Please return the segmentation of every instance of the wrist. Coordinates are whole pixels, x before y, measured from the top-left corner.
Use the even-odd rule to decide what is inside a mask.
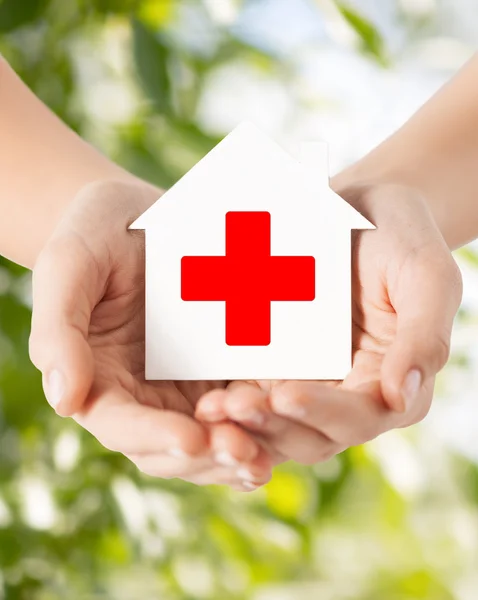
[[[69,220],[72,214],[83,216],[84,211],[90,211],[89,207],[84,204],[83,199],[99,198],[103,203],[107,201],[112,208],[115,204],[122,204],[122,217],[124,217],[125,228],[158,199],[164,191],[149,183],[142,180],[112,164],[112,171],[105,171],[100,178],[93,178],[76,187],[71,195],[66,195],[56,204],[55,209],[45,214],[43,222],[38,224],[38,236],[32,240],[27,248],[23,264],[29,268],[33,268],[40,253],[51,238],[62,231],[64,222]],[[132,199],[125,203],[125,199]],[[130,211],[125,210],[126,206]]]
[[[331,178],[331,188],[340,195],[346,195],[349,202],[359,211],[367,210],[365,206],[360,206],[364,201],[364,194],[357,191],[364,190],[393,188],[412,191],[422,197],[444,239],[450,249],[457,248],[465,242],[453,226],[447,214],[447,206],[417,182],[412,174],[391,168],[387,169],[382,166],[372,167],[359,161]],[[382,203],[388,194],[378,194]]]

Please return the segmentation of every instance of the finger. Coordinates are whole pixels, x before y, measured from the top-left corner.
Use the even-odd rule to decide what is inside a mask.
[[[268,451],[259,444],[257,454],[250,462],[241,464],[235,473],[241,485],[249,490],[264,485],[270,481],[272,477],[272,469],[274,464]]]
[[[184,457],[175,457],[165,453],[154,453],[152,454],[124,454],[128,459],[135,464],[140,471],[145,474],[152,477],[164,479],[180,478],[189,481],[194,477],[202,473],[207,473],[217,468],[211,456],[206,455],[197,457],[185,455]],[[227,471],[224,467],[223,471]],[[211,479],[210,483],[214,483]]]
[[[91,258],[86,251],[66,246],[61,242],[50,243],[39,258],[33,272],[33,310],[30,343],[30,356],[33,363],[42,373],[45,394],[49,402],[60,415],[69,416],[78,410],[86,399],[92,382],[94,371],[93,356],[87,340],[90,316],[94,305],[93,292],[96,269]]]
[[[295,422],[289,418],[278,415],[273,412],[269,403],[269,394],[261,390],[257,386],[238,382],[224,399],[224,409],[230,419],[235,421],[264,438],[269,446],[282,456],[299,463],[311,465],[327,460],[342,450],[341,446],[318,431],[306,425]]]
[[[108,449],[128,455],[137,454],[151,454],[168,453],[173,456],[186,457],[194,457],[209,452],[207,429],[191,417],[174,411],[163,410],[139,404],[122,388],[97,389],[94,385],[86,404],[82,411],[74,415],[74,419],[94,436]]]
[[[275,387],[271,392],[270,401],[273,411],[281,415],[286,416],[300,423],[306,424],[336,443],[341,449],[354,445],[359,445],[376,437],[385,431],[400,426],[404,418],[401,414],[391,410],[381,402],[380,389],[380,383],[376,382],[365,387],[360,391],[351,391],[331,387],[315,382],[288,382]]]
[[[226,413],[225,402],[231,390],[237,382],[233,382],[226,390],[214,390],[205,394],[197,403],[195,413],[195,418],[209,425],[236,420]],[[254,427],[250,426],[251,422],[246,418],[241,424],[244,429],[248,429],[251,438],[257,440],[261,446],[266,449],[274,464],[278,464],[286,458],[276,451],[259,433],[255,433]],[[244,381],[239,383],[244,386]]]
[[[195,417],[200,420],[210,423],[218,422],[224,420],[228,417],[224,411],[224,400],[227,395],[227,391],[224,389],[214,389],[204,394],[199,400],[196,405],[195,412]]]
[[[253,461],[229,467],[217,465],[212,455],[207,455],[195,457],[171,457],[164,454],[152,454],[144,455],[140,454],[126,455],[137,467],[140,471],[150,476],[167,479],[179,478],[197,485],[228,485],[235,488],[246,489],[256,489],[271,480],[272,463],[266,451],[261,448]]]
[[[227,387],[227,389],[214,389],[204,394],[196,405],[195,417],[199,419],[208,422],[216,422],[226,420],[227,416],[224,410],[224,400],[228,397],[228,393],[237,387],[241,387],[247,385],[259,390],[269,391],[276,380],[258,381],[254,380],[244,380],[240,381],[232,381]],[[260,419],[260,415],[251,415],[252,421],[256,418]]]
[[[240,427],[233,423],[221,423],[211,427],[209,432],[210,438],[209,444],[215,460],[217,464],[230,467],[238,467],[240,463],[249,463],[253,461],[259,453],[260,448],[259,443]]]
[[[243,382],[234,382],[228,386],[227,390],[214,390],[205,394],[198,402],[196,406],[195,418],[205,423],[212,424],[231,420],[235,420],[239,423],[239,419],[234,419],[225,412],[225,401],[232,389],[237,385],[250,385]],[[240,425],[249,432],[251,438],[257,440],[262,447],[264,447],[272,460],[273,464],[279,464],[289,459],[274,448],[265,438],[261,433],[263,430],[250,420],[250,414],[247,419],[241,420]],[[251,383],[256,389],[258,389],[257,383]]]
[[[263,424],[266,417],[272,414],[267,402],[267,394],[261,391],[257,385],[238,381],[230,384],[227,389],[218,390],[214,390],[204,395],[199,401],[196,406],[195,416],[199,419],[210,423],[214,422],[223,421],[231,417],[231,409],[233,410],[235,417],[239,417],[242,422],[252,426],[259,426]],[[239,389],[239,393],[234,392]]]
[[[461,300],[461,277],[457,267],[445,247],[442,252],[436,248],[425,253],[409,267],[404,269],[390,299],[397,314],[397,330],[395,340],[385,356],[382,366],[381,375],[383,396],[388,405],[395,410],[403,411],[418,398],[424,381],[436,375],[448,360],[453,322]]]
[[[259,447],[258,453],[254,459],[248,463],[239,464],[236,468],[231,468],[217,467],[208,471],[201,472],[194,475],[189,478],[190,481],[199,485],[207,485],[211,483],[226,484],[233,488],[242,491],[250,491],[258,488],[268,483],[272,477],[272,469],[273,465],[269,455],[264,449]]]
[[[270,479],[270,475],[261,482],[257,482],[241,479],[232,471],[224,467],[214,467],[198,472],[193,468],[189,471],[183,470],[182,466],[164,460],[157,455],[150,455],[133,461],[139,470],[144,474],[151,477],[165,479],[172,479],[177,478],[199,486],[218,485],[226,485],[238,491],[253,491],[266,484]]]

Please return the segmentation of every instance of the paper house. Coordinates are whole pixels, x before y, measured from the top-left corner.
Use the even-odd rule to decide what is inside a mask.
[[[351,367],[351,229],[374,229],[372,224],[329,188],[327,146],[324,142],[304,144],[298,161],[252,124],[244,122],[222,141],[129,227],[145,230],[146,258],[146,344],[145,379],[168,380],[300,379],[344,379]]]

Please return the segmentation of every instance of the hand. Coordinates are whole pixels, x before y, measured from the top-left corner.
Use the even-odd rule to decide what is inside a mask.
[[[89,185],[78,194],[36,262],[33,274],[33,311],[30,351],[32,361],[42,371],[45,393],[51,405],[63,416],[70,415],[108,448],[126,454],[144,473],[163,478],[178,477],[197,484],[223,483],[243,491],[254,489],[270,479],[271,462],[269,456],[253,437],[234,424],[203,425],[194,419],[194,407],[201,395],[224,384],[220,382],[158,382],[144,381],[144,234],[127,231],[127,227],[160,196],[160,191],[145,184],[103,182]]]
[[[417,191],[397,185],[351,187],[338,192],[378,227],[377,229],[353,234],[353,370],[343,382],[234,382],[225,390],[213,390],[204,395],[196,407],[196,417],[207,423],[231,421],[242,425],[265,441],[277,462],[288,458],[307,465],[325,460],[351,446],[361,444],[392,428],[408,426],[424,418],[431,405],[435,376],[447,361],[453,320],[459,306],[462,290],[460,273],[423,199]]]

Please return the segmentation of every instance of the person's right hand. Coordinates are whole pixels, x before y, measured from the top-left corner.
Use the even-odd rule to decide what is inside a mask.
[[[260,438],[273,458],[288,459],[304,464],[312,464],[326,460],[352,446],[362,444],[389,430],[417,423],[427,415],[432,401],[435,378],[448,359],[453,321],[460,304],[462,289],[461,274],[429,209],[425,199],[418,190],[398,184],[357,184],[339,189],[339,193],[376,226],[376,230],[355,232],[352,239],[352,369],[344,381],[263,381],[231,382],[227,390],[212,390],[202,397],[196,406],[196,417],[206,423],[235,422]]]
[[[42,372],[45,395],[59,415],[71,416],[108,448],[126,454],[144,473],[163,478],[178,477],[197,484],[225,484],[242,491],[255,489],[271,478],[271,458],[252,436],[234,423],[206,425],[194,419],[195,405],[203,394],[216,387],[223,387],[225,382],[177,382],[145,381],[144,376],[144,238],[143,232],[127,231],[128,226],[158,198],[160,192],[147,184],[104,182],[88,185],[75,198],[37,260],[33,272],[33,311],[30,351],[31,360]]]

